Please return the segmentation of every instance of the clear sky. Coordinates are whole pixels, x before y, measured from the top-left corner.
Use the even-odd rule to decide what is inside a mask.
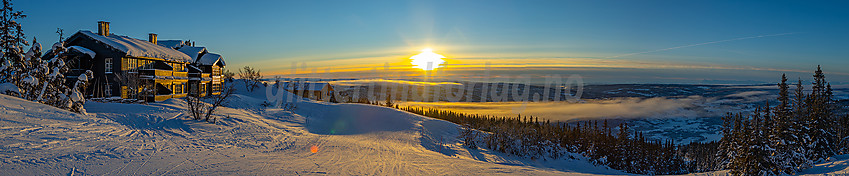
[[[816,65],[821,64],[832,82],[849,82],[849,9],[849,1],[725,1],[509,1],[489,0],[405,1],[401,0],[337,1],[155,1],[52,1],[17,0],[14,7],[28,15],[22,22],[29,37],[35,36],[43,43],[56,42],[55,28],[63,28],[68,36],[79,30],[96,30],[96,22],[100,20],[110,21],[112,33],[146,39],[149,32],[158,33],[160,39],[190,39],[214,52],[224,55],[231,70],[247,65],[259,68],[268,74],[288,74],[293,62],[305,62],[310,69],[357,72],[388,63],[394,67],[408,67],[409,57],[428,47],[447,57],[446,64],[462,65],[456,72],[479,70],[482,63],[489,62],[503,74],[580,74],[590,82],[640,82],[691,83],[705,80],[736,81],[776,81],[782,72],[791,76],[807,78]]]

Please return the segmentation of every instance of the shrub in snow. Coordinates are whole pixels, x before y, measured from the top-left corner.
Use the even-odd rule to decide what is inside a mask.
[[[239,70],[239,76],[245,84],[247,90],[252,92],[255,88],[259,87],[259,85],[261,82],[262,77],[260,71],[252,68],[248,66],[245,66],[245,67]]]
[[[232,84],[225,84],[221,85],[223,89],[219,95],[214,95],[203,97],[196,97],[190,96],[185,98],[187,109],[194,120],[199,120],[204,119],[205,121],[215,123],[217,118],[211,118],[217,108],[223,104],[227,98],[228,98],[236,91]]]
[[[223,79],[223,80],[228,82],[232,82],[236,79],[234,79],[235,73],[231,72],[228,70],[227,70],[222,73]]]

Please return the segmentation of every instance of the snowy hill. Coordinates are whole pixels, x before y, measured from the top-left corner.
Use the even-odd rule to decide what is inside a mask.
[[[625,174],[621,172],[591,165],[579,156],[555,161],[535,161],[482,150],[470,150],[462,146],[457,138],[457,125],[388,108],[357,104],[332,104],[310,101],[296,103],[297,109],[290,111],[277,108],[265,108],[259,105],[265,100],[264,87],[254,92],[239,91],[217,114],[218,124],[190,120],[185,114],[184,101],[177,99],[147,105],[88,102],[85,106],[90,114],[82,115],[0,94],[0,175],[158,175],[494,175],[562,175]]]

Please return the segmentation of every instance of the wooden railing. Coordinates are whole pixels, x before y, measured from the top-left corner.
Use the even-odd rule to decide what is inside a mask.
[[[164,77],[179,77],[183,78],[188,77],[188,72],[182,72],[169,70],[151,69],[145,69],[138,71],[143,75],[151,76]]]

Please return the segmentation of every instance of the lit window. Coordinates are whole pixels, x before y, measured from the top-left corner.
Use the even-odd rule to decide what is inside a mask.
[[[131,59],[133,58],[129,59],[129,68],[130,70],[134,70],[138,69],[138,60],[136,59]]]
[[[130,64],[129,60],[131,59],[127,58],[122,58],[121,61],[121,70],[129,70],[130,67],[129,62]]]
[[[179,94],[183,93],[183,84],[181,83],[175,83],[174,86],[174,94]]]
[[[129,98],[129,97],[128,87],[126,86],[121,86],[121,97],[125,99]]]

